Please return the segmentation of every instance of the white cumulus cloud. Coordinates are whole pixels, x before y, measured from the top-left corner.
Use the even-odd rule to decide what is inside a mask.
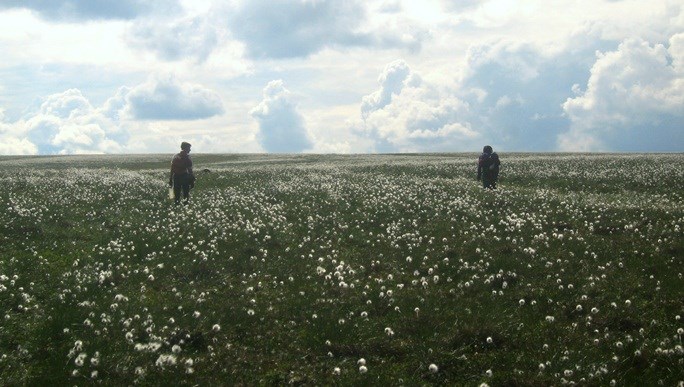
[[[44,99],[36,111],[29,113],[23,118],[14,123],[4,124],[4,136],[11,136],[7,153],[16,154],[31,154],[35,153],[46,154],[103,153],[115,153],[120,152],[128,137],[128,133],[107,117],[98,109],[94,108],[78,89],[70,89],[64,92],[51,95]]]
[[[571,121],[570,131],[559,138],[559,146],[564,150],[629,150],[649,149],[655,151],[682,151],[684,144],[682,129],[684,125],[684,33],[671,36],[668,47],[662,44],[651,44],[640,39],[626,39],[614,51],[599,53],[584,91],[576,89],[580,93],[576,97],[567,99],[563,105],[563,109]]]
[[[299,152],[309,149],[312,145],[310,137],[305,127],[304,120],[300,114],[289,90],[285,88],[282,80],[275,80],[268,83],[263,92],[263,100],[249,112],[259,122],[259,131],[257,139],[264,149],[269,152]]]
[[[467,104],[448,91],[441,90],[436,86],[423,81],[419,75],[413,72],[402,59],[388,64],[378,79],[380,86],[375,92],[363,97],[361,104],[362,122],[357,123],[356,129],[375,140],[375,150],[380,152],[457,151],[472,149],[479,137],[477,133],[466,119],[469,108]]]
[[[118,114],[128,118],[143,120],[191,120],[208,118],[223,113],[224,109],[220,96],[214,91],[197,84],[183,83],[173,76],[151,77],[147,82],[129,89],[123,88],[112,100],[107,102],[107,107],[111,114]],[[115,108],[123,106],[119,111]]]
[[[38,154],[38,148],[26,138],[19,137],[13,126],[4,122],[4,113],[0,108],[0,155],[31,155]]]

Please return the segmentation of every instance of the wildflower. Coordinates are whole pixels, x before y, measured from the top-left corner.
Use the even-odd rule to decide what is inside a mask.
[[[365,374],[367,371],[367,367],[363,365],[362,364],[359,368],[359,372],[363,374]]]
[[[87,355],[85,354],[87,353],[80,353],[75,360],[74,363],[77,367],[80,367],[84,365],[84,361]]]
[[[175,365],[177,361],[176,356],[171,354],[161,354],[157,359],[155,362],[155,365],[162,368],[167,365]]]
[[[438,372],[438,366],[433,363],[429,365],[429,370],[431,373],[435,373]]]
[[[214,332],[218,332],[222,329],[221,328],[219,324],[214,324],[212,327],[212,331]]]
[[[491,369],[488,369],[485,373],[487,377],[492,377],[493,375],[493,373]]]
[[[338,367],[334,367],[333,372],[334,375],[340,375],[341,373],[341,369]]]

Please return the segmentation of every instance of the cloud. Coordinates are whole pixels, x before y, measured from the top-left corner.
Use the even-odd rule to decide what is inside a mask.
[[[469,104],[471,114],[468,118],[472,126],[482,135],[486,142],[503,149],[525,151],[553,151],[558,149],[558,136],[569,130],[570,123],[561,105],[572,95],[573,85],[586,83],[590,75],[590,69],[595,59],[595,50],[613,47],[618,43],[600,39],[595,30],[583,29],[561,41],[549,45],[510,40],[499,40],[474,45],[469,48],[463,73],[455,93]]]
[[[684,126],[684,32],[670,37],[669,48],[662,44],[651,44],[640,39],[628,39],[623,41],[616,50],[598,54],[585,90],[574,88],[578,93],[577,97],[567,99],[562,106],[571,122],[571,130],[559,138],[559,145],[563,150],[680,151],[684,148],[684,136],[681,131]]]
[[[120,152],[128,137],[128,133],[94,107],[77,89],[70,89],[64,92],[51,95],[44,99],[37,110],[27,114],[24,118],[14,123],[4,125],[3,135],[9,136],[9,146],[6,150],[11,154],[35,154],[113,153]]]
[[[287,0],[274,2],[269,0],[251,0],[240,2],[236,7],[228,11],[228,26],[233,37],[245,43],[246,56],[253,58],[282,58],[305,57],[326,48],[337,47],[403,47],[413,49],[418,49],[425,34],[420,30],[411,31],[397,30],[363,31],[363,27],[367,25],[367,13],[364,3],[356,0],[346,1],[324,0]]]
[[[191,120],[208,118],[224,112],[222,100],[216,92],[199,85],[181,82],[173,76],[165,76],[161,77],[152,77],[146,82],[130,89],[122,88],[114,98],[106,103],[106,108],[110,114],[118,114],[128,118],[143,120]],[[115,110],[122,105],[123,109]]]
[[[84,97],[78,89],[70,89],[62,93],[50,95],[41,103],[39,114],[46,116],[52,116],[56,118],[67,119],[70,117],[88,114],[93,108],[89,101]]]
[[[170,22],[153,19],[140,21],[133,26],[126,36],[126,39],[130,45],[145,51],[153,51],[161,60],[176,61],[188,58],[194,58],[197,63],[204,62],[218,45],[220,32],[213,23],[209,21],[207,17],[197,16],[198,17],[183,18]]]
[[[4,112],[0,108],[0,155],[31,155],[38,154],[38,150],[36,146],[27,139],[17,136],[12,125],[4,122]]]
[[[409,66],[403,60],[398,60],[387,65],[383,73],[379,76],[378,81],[380,84],[380,88],[371,94],[363,97],[361,107],[362,116],[365,120],[372,112],[383,108],[390,103],[393,95],[399,95],[405,85],[418,85],[421,80],[411,73]]]
[[[470,11],[480,6],[485,3],[485,0],[441,0],[440,2],[445,10],[452,12],[456,12],[458,13],[466,11]]]
[[[438,87],[422,80],[420,76],[412,71],[404,61],[398,60],[387,65],[377,80],[381,86],[374,92],[362,98],[361,106],[362,121],[356,123],[356,130],[373,139],[375,143],[375,151],[386,152],[455,151],[471,149],[479,138],[479,134],[471,128],[470,123],[466,121],[469,108],[466,103],[447,92],[440,91]]]
[[[147,15],[153,13],[168,13],[180,10],[180,6],[176,0],[119,0],[115,1],[105,0],[5,0],[0,3],[0,10],[4,9],[21,8],[29,9],[35,12],[43,18],[50,20],[71,22],[87,20],[116,19],[134,19],[142,15]]]
[[[259,131],[257,139],[264,149],[269,152],[299,152],[309,149],[312,145],[307,131],[304,125],[304,121],[293,100],[290,91],[285,88],[282,80],[275,80],[268,83],[263,92],[263,100],[249,112],[259,122]]]

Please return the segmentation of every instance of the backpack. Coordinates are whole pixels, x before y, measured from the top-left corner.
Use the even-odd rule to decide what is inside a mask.
[[[490,163],[489,170],[491,171],[495,171],[498,173],[500,162],[498,155],[494,152],[489,156],[490,161],[491,165]]]
[[[500,164],[499,158],[495,151],[491,154],[483,153],[480,157],[480,165],[485,168],[492,172],[498,173],[499,168]]]

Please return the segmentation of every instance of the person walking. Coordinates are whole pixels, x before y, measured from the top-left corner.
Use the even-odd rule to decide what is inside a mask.
[[[483,153],[479,156],[478,160],[477,179],[482,181],[483,187],[489,189],[496,189],[496,184],[498,177],[500,165],[499,155],[495,152],[493,152],[493,147],[486,145],[483,149]]]
[[[188,204],[189,200],[189,193],[191,188],[194,188],[195,177],[193,171],[193,165],[189,154],[191,150],[191,144],[182,141],[181,146],[181,151],[173,156],[169,181],[169,187],[173,187],[175,204],[180,204],[181,196],[181,192],[183,197],[183,204]]]

